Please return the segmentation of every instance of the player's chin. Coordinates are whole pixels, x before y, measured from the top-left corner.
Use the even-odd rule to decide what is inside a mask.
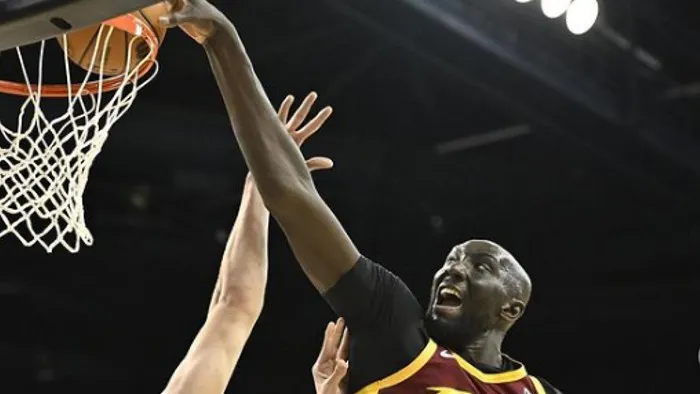
[[[463,312],[461,307],[444,306],[434,305],[426,312],[426,320],[430,325],[445,326],[445,327],[458,325],[461,320]]]
[[[462,305],[449,306],[445,305],[433,305],[428,312],[427,317],[429,320],[450,321],[456,322],[459,321],[463,313]]]
[[[439,344],[448,348],[453,348],[455,336],[458,336],[461,331],[461,318],[450,313],[446,314],[440,313],[436,311],[431,311],[426,315],[425,327],[429,336]]]

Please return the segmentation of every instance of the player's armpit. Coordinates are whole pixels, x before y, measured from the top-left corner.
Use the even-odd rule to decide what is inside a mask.
[[[217,305],[212,310],[185,357],[175,371],[162,394],[220,394],[224,392],[256,321],[258,315],[251,315],[229,306]]]

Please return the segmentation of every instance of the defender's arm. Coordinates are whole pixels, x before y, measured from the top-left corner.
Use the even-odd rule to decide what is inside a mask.
[[[226,247],[217,284],[206,321],[196,337],[185,357],[172,376],[164,392],[168,394],[218,394],[223,393],[256,321],[262,311],[267,272],[267,238],[269,222],[269,215],[253,181],[249,178],[246,182],[238,216]]]
[[[227,243],[220,271],[210,305],[207,320],[194,341],[187,355],[175,372],[165,391],[169,394],[218,394],[223,392],[242,352],[244,346],[262,309],[267,275],[267,254],[269,215],[252,177],[248,175],[246,181],[237,219]],[[308,113],[296,112],[290,122],[286,122],[292,102],[288,99],[279,110],[280,120],[287,124],[287,131],[297,144],[301,144],[323,126],[323,121],[311,121],[298,131],[298,127],[304,122]],[[332,168],[333,162],[325,157],[314,157],[304,163],[312,171]]]

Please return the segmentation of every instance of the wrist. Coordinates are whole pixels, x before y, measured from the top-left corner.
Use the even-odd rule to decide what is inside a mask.
[[[223,45],[226,45],[226,38],[232,36],[236,31],[231,21],[227,19],[224,15],[217,11],[217,14],[213,16],[211,20],[212,28],[211,34],[207,38],[202,44],[206,47],[214,47],[223,41]]]

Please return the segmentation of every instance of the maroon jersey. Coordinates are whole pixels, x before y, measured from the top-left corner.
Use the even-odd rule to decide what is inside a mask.
[[[515,370],[499,373],[486,373],[482,372],[458,355],[439,346],[431,340],[422,352],[409,365],[390,376],[373,383],[360,390],[357,394],[426,394],[430,393],[441,394],[546,394],[542,384],[534,377],[528,375],[521,363],[515,363],[520,366]]]

